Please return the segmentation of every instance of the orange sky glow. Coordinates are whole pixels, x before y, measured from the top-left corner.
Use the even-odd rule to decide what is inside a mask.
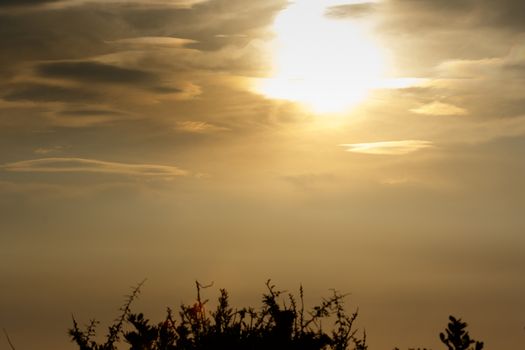
[[[195,279],[229,290],[235,305],[257,304],[268,277],[280,288],[295,291],[302,284],[311,302],[327,295],[331,287],[350,294],[348,308],[360,306],[359,327],[366,328],[370,349],[442,348],[437,335],[445,326],[449,313],[464,318],[489,349],[522,349],[525,341],[525,92],[525,2],[518,0],[329,0],[152,0],[55,0],[21,1],[0,1],[0,296],[0,328],[5,328],[18,349],[74,349],[66,334],[72,312],[80,320],[112,321],[128,287],[148,278],[137,306],[154,318],[163,314],[165,307],[192,301]]]

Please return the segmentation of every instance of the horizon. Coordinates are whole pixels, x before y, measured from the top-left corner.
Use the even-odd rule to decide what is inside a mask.
[[[525,2],[518,0],[323,0],[154,0],[9,0],[0,3],[0,322],[17,348],[74,349],[66,333],[73,313],[82,324],[95,317],[105,325],[112,321],[129,286],[145,278],[149,280],[136,306],[154,320],[168,307],[192,302],[195,279],[230,291],[234,306],[256,305],[269,277],[281,289],[296,291],[301,284],[313,304],[333,288],[350,295],[348,312],[359,306],[358,328],[366,327],[370,349],[442,348],[438,336],[451,314],[464,319],[475,337],[485,342],[486,349],[520,349],[525,345],[525,121]]]

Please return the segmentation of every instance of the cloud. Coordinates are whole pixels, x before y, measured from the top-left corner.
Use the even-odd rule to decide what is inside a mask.
[[[325,12],[325,16],[337,19],[349,18],[353,18],[365,16],[371,14],[376,10],[377,6],[376,2],[362,2],[364,3],[351,4],[347,4],[329,7]]]
[[[146,90],[161,97],[166,94],[169,98],[181,99],[190,99],[200,94],[202,89],[199,86],[190,82],[176,82],[176,86],[172,86],[169,81],[165,82],[157,74],[147,70],[123,67],[116,65],[93,61],[60,61],[56,62],[44,63],[37,66],[36,70],[40,77],[55,79],[64,79],[86,86],[91,83],[102,84],[110,84],[117,85],[129,88],[137,88]],[[169,72],[166,79],[169,79]]]
[[[153,88],[153,92],[156,92],[167,95],[165,97],[169,99],[182,100],[189,100],[194,98],[202,94],[202,90],[201,86],[195,84],[190,82],[183,82],[178,84],[179,87],[160,86]],[[163,96],[159,96],[160,99]]]
[[[194,40],[174,37],[160,36],[145,36],[143,37],[138,37],[130,38],[108,41],[108,43],[113,44],[121,44],[128,45],[133,47],[154,46],[159,47],[176,48],[183,47],[190,44],[198,42]]]
[[[156,75],[148,71],[121,67],[98,62],[88,61],[63,61],[40,64],[36,69],[39,75],[50,78],[59,78],[66,79],[89,82],[104,83],[131,84],[136,84],[156,82],[158,79]]]
[[[182,121],[176,123],[175,129],[179,131],[191,133],[200,133],[204,134],[207,133],[211,133],[223,131],[231,130],[225,127],[215,125],[207,122],[201,121]]]
[[[178,1],[95,1],[58,1],[56,5],[69,5],[52,11],[44,11],[42,7],[28,11],[3,11],[0,15],[0,45],[3,49],[0,58],[0,96],[4,95],[1,107],[11,108],[15,105],[23,107],[18,113],[27,115],[23,122],[29,127],[86,127],[111,128],[115,121],[122,125],[131,120],[155,126],[160,120],[170,122],[170,129],[177,128],[180,132],[209,134],[227,130],[229,124],[247,129],[256,120],[274,118],[267,115],[273,103],[244,92],[249,84],[242,76],[259,76],[266,72],[269,57],[263,49],[271,30],[270,26],[277,11],[286,5],[286,0],[218,0],[203,2],[189,10],[171,6]],[[121,110],[124,114],[99,111],[97,106],[104,106],[111,110]],[[20,1],[20,5],[43,4],[48,2]],[[205,123],[174,123],[187,119]],[[242,104],[229,110],[223,106]],[[250,109],[254,105],[261,106],[264,110]],[[198,96],[200,102],[190,102]],[[3,79],[5,71],[10,79]],[[179,1],[179,5],[190,2]],[[72,130],[59,132],[78,132]]]
[[[375,32],[394,59],[396,71],[393,75],[427,77],[434,74],[433,68],[442,62],[452,59],[475,59],[497,57],[505,53],[514,44],[523,41],[521,36],[525,27],[525,2],[518,0],[504,0],[500,1],[486,0],[439,0],[390,0],[377,3],[374,14],[377,24]]]
[[[147,71],[151,66],[160,80],[169,79],[176,73],[195,73],[192,63],[205,64],[213,71],[253,71],[261,59],[261,52],[257,47],[247,46],[253,39],[267,38],[269,27],[276,11],[286,4],[286,0],[270,0],[260,1],[228,0],[202,1],[190,10],[179,7],[184,4],[197,3],[193,1],[154,0],[150,1],[97,1],[86,1],[83,7],[69,7],[54,11],[26,11],[12,12],[8,9],[0,14],[0,45],[3,53],[0,57],[0,81],[7,82],[4,76],[15,77],[23,72],[24,68],[33,62],[82,62],[97,57],[99,62],[120,67],[132,67]],[[105,61],[106,55],[122,53],[135,51],[137,60]],[[193,49],[199,49],[205,53],[180,52],[191,49],[184,47],[191,43]],[[70,1],[64,2],[60,1],[56,4],[73,4],[81,2]],[[219,57],[215,57],[215,52],[226,47],[225,52],[219,51]],[[58,78],[73,80],[73,76]],[[215,37],[219,33],[229,37]],[[237,53],[242,52],[243,58]]]
[[[62,86],[53,84],[31,83],[19,83],[11,85],[7,89],[7,93],[1,97],[8,101],[24,101],[47,102],[71,102],[92,101],[101,99],[103,97],[95,92],[87,89],[78,87]]]
[[[428,148],[433,147],[433,143],[429,141],[419,140],[401,140],[399,141],[386,141],[366,143],[348,144],[342,144],[339,146],[345,147],[347,152],[379,155],[403,155],[415,152],[416,151]]]
[[[500,71],[504,63],[504,58],[484,58],[472,60],[461,59],[451,60],[447,60],[441,63],[437,67],[438,76],[442,78],[459,79],[468,79],[485,78],[493,76],[496,73]]]
[[[51,147],[41,147],[34,149],[33,153],[40,155],[46,155],[63,151],[64,147],[62,146],[53,146]]]
[[[511,47],[505,55],[496,57],[473,59],[451,59],[443,62],[436,67],[440,78],[461,79],[468,79],[491,78],[498,81],[503,76],[507,79],[516,79],[521,80],[525,79],[525,45],[519,44]]]
[[[47,115],[51,123],[51,124],[62,127],[70,127],[74,128],[81,127],[87,127],[104,124],[108,124],[114,122],[124,120],[128,120],[136,118],[131,114],[115,110],[104,108],[96,108],[90,107],[80,108],[76,108],[66,109],[49,113]]]
[[[106,3],[141,6],[145,5],[154,6],[167,6],[177,8],[190,8],[195,5],[209,0],[150,0],[146,1],[142,0],[69,0],[2,0],[0,3],[0,8],[4,7],[9,8],[15,8],[17,9],[30,7],[31,8],[35,7],[40,8],[59,9],[96,3],[101,3],[108,4]]]
[[[147,164],[135,164],[112,162],[103,161],[91,159],[75,158],[43,158],[3,164],[0,168],[5,171],[14,172],[49,173],[92,173],[111,174],[146,177],[166,177],[185,176],[189,175],[188,171],[179,168],[174,166]]]
[[[36,6],[49,4],[51,3],[61,1],[59,0],[4,0],[0,1],[0,8],[7,7],[17,7]]]
[[[63,1],[57,2],[56,7],[60,7],[77,6],[86,4],[97,3],[108,3],[128,5],[143,6],[154,6],[178,8],[190,8],[195,5],[201,3],[205,2],[210,0],[108,0],[61,0]]]
[[[448,96],[446,99],[459,103],[461,107],[467,109],[470,116],[481,119],[494,119],[522,116],[525,110],[525,92],[523,88],[525,80],[525,68],[522,63],[525,58],[525,45],[515,45],[503,55],[488,58],[470,59],[454,59],[446,60],[437,65],[435,71],[435,79],[427,81],[426,85],[435,91],[434,95],[426,95],[422,100],[438,100],[443,96]]]
[[[393,0],[386,2],[389,8],[404,11],[405,15],[415,17],[427,14],[427,18],[432,17],[436,20],[443,21],[447,21],[453,25],[462,25],[484,27],[482,26],[492,27],[496,26],[522,28],[525,26],[523,19],[523,14],[525,11],[525,3],[520,0],[500,0],[496,1],[490,0],[442,0],[438,1],[432,0]],[[424,19],[420,18],[418,22],[422,25]]]
[[[437,101],[432,102],[410,110],[411,111],[418,114],[430,115],[443,116],[453,116],[451,115],[458,116],[465,115],[469,112],[466,109],[458,107],[454,105],[444,103]]]

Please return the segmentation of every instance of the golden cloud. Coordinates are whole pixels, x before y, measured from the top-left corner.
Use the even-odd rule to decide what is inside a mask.
[[[342,144],[339,146],[345,147],[347,152],[381,155],[402,155],[411,153],[423,149],[433,147],[433,143],[429,141],[419,140],[402,140],[398,141],[385,141],[366,143],[346,144]]]
[[[469,112],[466,109],[450,104],[443,103],[438,101],[435,101],[410,110],[411,111],[418,114],[430,115],[443,116],[456,116],[465,115]]]
[[[6,171],[15,172],[30,172],[53,173],[99,173],[123,175],[135,176],[160,177],[187,176],[189,172],[173,166],[150,164],[135,164],[103,161],[99,160],[78,158],[62,158],[57,157],[53,158],[45,158],[22,161],[4,164],[0,168]]]

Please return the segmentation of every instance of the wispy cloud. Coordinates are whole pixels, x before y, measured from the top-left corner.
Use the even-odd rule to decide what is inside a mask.
[[[1,97],[8,102],[34,102],[38,103],[61,102],[68,102],[75,103],[99,100],[103,97],[99,93],[85,87],[71,86],[65,86],[54,84],[34,83],[30,82],[28,83],[22,83],[12,84],[9,88],[5,89],[5,94]]]
[[[89,127],[113,123],[119,121],[130,120],[136,117],[128,113],[110,108],[95,108],[83,107],[81,108],[68,108],[50,112],[46,114],[52,125],[70,128],[76,128]]]
[[[34,149],[33,153],[40,155],[47,155],[53,153],[60,152],[65,148],[62,146],[54,146],[50,147],[41,147]]]
[[[211,133],[223,131],[228,131],[229,129],[225,127],[215,125],[207,122],[199,121],[182,121],[176,123],[175,129],[179,131],[191,133]]]
[[[183,47],[189,44],[196,43],[197,41],[189,39],[179,38],[175,37],[155,36],[146,36],[144,37],[138,37],[122,39],[112,41],[108,41],[108,43],[113,44],[121,44],[133,46],[149,46],[172,47]]]
[[[93,3],[101,3],[108,2],[105,0],[37,0],[39,1],[31,0],[26,0],[22,1],[14,0],[5,0],[0,3],[0,8],[25,8],[42,7],[52,9],[60,9],[75,6],[80,6]],[[119,4],[141,6],[147,5],[152,6],[166,6],[178,8],[190,8],[196,4],[208,1],[209,0],[153,0],[149,1],[139,0],[114,0],[110,2]]]
[[[32,172],[55,173],[98,173],[152,177],[164,177],[185,176],[189,175],[189,172],[174,166],[150,164],[135,164],[103,161],[99,160],[78,158],[62,158],[56,157],[54,158],[44,158],[8,163],[0,166],[1,170],[13,172]]]
[[[419,140],[402,140],[398,141],[386,141],[366,143],[346,144],[342,144],[339,146],[345,147],[347,152],[382,155],[402,155],[411,153],[423,149],[433,147],[433,143],[429,141]]]
[[[450,104],[443,103],[438,101],[435,101],[410,110],[411,111],[418,114],[430,115],[443,116],[456,116],[465,115],[469,112],[466,109]]]
[[[130,84],[155,83],[159,78],[153,73],[145,70],[132,68],[121,67],[114,65],[92,61],[58,61],[54,62],[42,63],[36,67],[38,74],[47,78],[57,78],[92,83],[107,83]]]
[[[353,2],[347,1],[342,4],[338,4],[328,7],[325,13],[326,16],[336,18],[350,18],[359,17],[371,14],[376,8],[376,3],[372,1],[357,2]]]

